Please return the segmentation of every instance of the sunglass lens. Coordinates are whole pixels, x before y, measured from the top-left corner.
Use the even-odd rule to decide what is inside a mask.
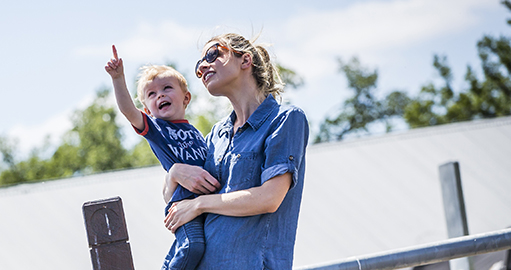
[[[218,44],[215,44],[206,51],[206,54],[203,59],[199,60],[197,63],[195,68],[196,74],[197,77],[200,78],[202,77],[202,73],[199,68],[200,64],[205,60],[209,63],[213,63],[217,58],[219,53],[218,46]]]
[[[206,52],[205,59],[208,63],[211,63],[215,61],[218,56],[218,48],[217,46],[213,46]]]
[[[202,59],[198,61],[195,67],[196,76],[199,78],[203,77],[202,76],[202,72],[199,69],[199,67],[202,61],[203,61]]]

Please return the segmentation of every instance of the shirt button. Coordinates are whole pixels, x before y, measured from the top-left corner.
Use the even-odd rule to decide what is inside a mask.
[[[222,158],[220,156],[218,159],[218,162],[221,162]]]
[[[289,156],[289,160],[292,160],[290,161],[294,160],[294,158],[291,154],[291,156]]]
[[[239,159],[241,156],[241,154],[237,154],[239,155],[235,156]]]

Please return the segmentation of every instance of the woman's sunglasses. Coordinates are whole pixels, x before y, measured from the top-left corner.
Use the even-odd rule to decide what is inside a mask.
[[[231,51],[240,55],[243,55],[243,53],[229,48],[218,43],[212,45],[206,52],[205,56],[196,63],[195,69],[196,77],[201,78],[203,74],[202,73],[199,69],[200,64],[205,60],[205,61],[209,63],[213,63],[217,58],[219,55],[219,49],[218,47]]]

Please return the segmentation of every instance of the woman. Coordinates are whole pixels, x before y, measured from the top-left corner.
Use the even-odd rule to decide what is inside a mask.
[[[175,164],[170,170],[166,179],[166,192],[171,192],[178,183],[195,193],[204,195],[174,204],[165,220],[165,225],[173,232],[180,226],[202,214],[207,213],[204,226],[206,241],[206,251],[198,269],[291,269],[298,216],[303,188],[305,165],[305,151],[308,140],[308,123],[303,111],[296,107],[279,105],[274,98],[280,96],[283,86],[266,50],[236,34],[225,34],[212,38],[204,47],[202,59],[197,63],[196,73],[211,95],[228,97],[234,110],[230,115],[215,125],[206,139],[209,148],[204,169],[184,164]]]

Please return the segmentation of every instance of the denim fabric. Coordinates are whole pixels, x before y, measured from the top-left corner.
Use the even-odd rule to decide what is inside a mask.
[[[176,230],[175,237],[176,238],[165,259],[163,264],[161,270],[195,270],[205,251],[205,243],[203,225],[204,219],[202,215],[187,223]]]
[[[260,186],[269,179],[287,172],[292,174],[293,183],[279,209],[274,213],[243,217],[234,217],[211,214],[207,215],[204,226],[206,241],[206,250],[198,269],[275,269],[279,270],[292,269],[293,253],[304,179],[305,165],[305,151],[308,140],[308,122],[302,110],[292,106],[280,106],[270,94],[250,117],[245,125],[234,134],[233,125],[236,118],[234,112],[227,118],[216,124],[206,139],[208,146],[208,154],[204,168],[223,184],[219,194]]]

